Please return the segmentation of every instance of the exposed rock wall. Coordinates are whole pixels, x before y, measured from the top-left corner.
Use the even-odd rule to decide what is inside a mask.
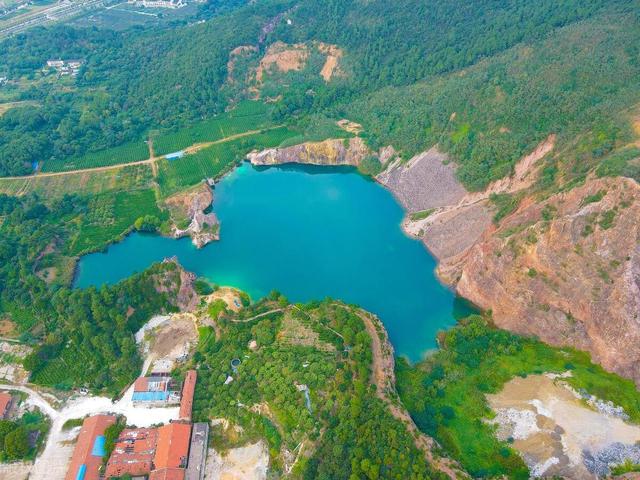
[[[428,151],[417,155],[407,162],[396,161],[383,172],[376,177],[378,181],[392,191],[409,213],[439,207],[455,205],[468,193],[455,177],[455,165],[447,162],[447,155],[440,152],[434,147]]]
[[[200,248],[211,242],[219,239],[219,222],[214,212],[204,213],[211,205],[213,201],[213,192],[207,184],[203,183],[196,187],[185,192],[182,192],[167,199],[165,203],[168,207],[175,222],[177,218],[186,218],[191,220],[187,228],[181,229],[174,225],[173,230],[173,237],[178,238],[186,236],[190,236],[194,245]]]
[[[358,166],[363,159],[372,153],[361,138],[356,137],[347,140],[339,139],[332,139],[319,142],[311,142],[284,148],[269,149],[259,152],[251,152],[246,158],[254,165],[274,165],[290,163],[321,165],[343,165]]]
[[[606,368],[633,379],[640,384],[640,224],[640,186],[631,179],[617,178],[613,179],[592,179],[582,186],[565,193],[558,194],[540,203],[528,202],[506,219],[495,232],[490,232],[461,258],[442,266],[449,281],[455,284],[458,292],[484,309],[491,309],[496,326],[523,334],[532,334],[553,345],[569,345],[591,352],[595,360]]]

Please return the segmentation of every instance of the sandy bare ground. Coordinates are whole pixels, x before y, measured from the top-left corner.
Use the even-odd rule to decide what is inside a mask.
[[[438,151],[435,147],[414,157],[405,163],[397,161],[386,170],[377,176],[377,180],[392,192],[409,213],[440,207],[455,205],[462,200],[467,192],[457,179],[455,175],[455,166],[451,163],[446,163],[447,155]]]
[[[525,378],[515,378],[506,384],[503,390],[497,394],[487,396],[490,406],[496,413],[495,421],[498,425],[498,437],[502,439],[513,438],[513,445],[522,455],[531,470],[533,476],[549,476],[556,475],[576,479],[597,478],[588,471],[584,463],[584,452],[596,453],[604,450],[616,443],[627,445],[633,445],[640,440],[640,426],[629,424],[618,416],[591,408],[582,401],[577,393],[560,379],[554,379],[546,375],[532,375]]]
[[[220,455],[215,449],[209,449],[207,460],[205,476],[205,480],[266,480],[269,463],[268,451],[264,442],[260,441],[259,442],[242,447],[229,450],[224,456]]]
[[[491,194],[505,193],[512,194],[530,187],[538,178],[542,159],[554,150],[557,136],[551,134],[531,152],[521,158],[515,166],[513,175],[494,182],[481,192],[467,192],[455,176],[455,167],[451,164],[445,164],[447,156],[434,149],[415,157],[405,164],[395,163],[377,177],[378,181],[391,190],[409,212],[434,209],[433,214],[421,220],[411,221],[408,217],[403,223],[403,227],[406,232],[422,239],[427,248],[442,262],[449,261],[454,262],[481,238],[492,226],[492,208],[489,202]],[[443,277],[443,264],[439,268],[439,272]]]
[[[0,464],[0,480],[28,480],[32,465],[28,463],[13,463],[11,464]]]
[[[224,301],[228,309],[234,312],[238,312],[243,308],[239,290],[231,287],[219,287],[215,292],[205,298],[205,301],[209,304],[219,299]]]

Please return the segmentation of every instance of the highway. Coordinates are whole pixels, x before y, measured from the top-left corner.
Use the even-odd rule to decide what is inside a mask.
[[[15,18],[11,25],[4,27],[0,27],[0,39],[8,37],[25,31],[30,28],[56,22],[74,17],[82,13],[95,10],[106,7],[115,2],[112,0],[65,0],[49,7],[38,11],[25,14]]]

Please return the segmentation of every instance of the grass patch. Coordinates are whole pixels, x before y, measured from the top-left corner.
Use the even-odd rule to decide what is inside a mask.
[[[597,168],[596,173],[599,177],[612,176],[626,176],[640,181],[640,148],[636,147],[631,147],[626,149],[620,150],[613,153],[606,157]]]
[[[244,159],[245,155],[252,150],[279,146],[284,140],[297,134],[288,127],[281,127],[227,142],[216,144],[195,153],[173,161],[163,160],[159,162],[159,170],[158,181],[163,197],[167,197],[179,191],[194,185],[206,178],[218,178],[228,171],[235,163]]]
[[[493,218],[494,223],[498,224],[501,220],[516,210],[519,204],[520,200],[519,196],[502,193],[498,194],[492,193],[489,198],[496,208],[496,211]]]
[[[435,209],[429,209],[421,211],[410,214],[410,220],[414,222],[426,219],[427,218],[432,215],[435,211]]]

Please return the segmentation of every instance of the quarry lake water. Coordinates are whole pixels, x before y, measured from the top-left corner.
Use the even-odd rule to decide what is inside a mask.
[[[296,303],[330,297],[357,304],[379,316],[385,324],[397,353],[415,362],[436,346],[435,333],[452,325],[457,316],[469,313],[468,307],[455,299],[454,294],[435,278],[435,260],[420,242],[407,237],[401,229],[403,210],[387,190],[347,167],[319,167],[285,166],[257,168],[245,163],[223,179],[216,187],[213,208],[221,222],[221,240],[197,250],[188,238],[176,240],[153,235],[133,234],[104,252],[87,255],[80,259],[75,286],[81,288],[115,283],[165,258],[175,256],[186,269],[219,285],[232,286],[245,290],[255,300],[276,289]]]

